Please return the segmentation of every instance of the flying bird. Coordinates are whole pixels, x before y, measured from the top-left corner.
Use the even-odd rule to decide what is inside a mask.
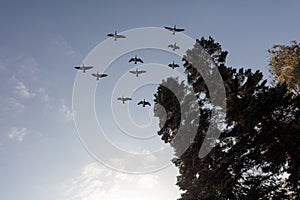
[[[139,74],[146,73],[146,71],[142,70],[138,70],[138,68],[134,71],[129,71],[130,73],[135,74],[136,74],[136,78],[137,76],[138,78]]]
[[[115,33],[111,33],[106,35],[109,37],[114,38],[114,42],[115,41],[119,38],[126,38],[126,36],[119,34],[118,35],[116,30]]]
[[[174,60],[172,64],[171,62],[168,66],[172,68],[173,69],[177,67],[179,67],[179,65],[175,63],[174,64]]]
[[[85,72],[85,71],[93,68],[93,66],[84,66],[84,64],[81,66],[75,66],[74,68],[78,70],[82,70],[83,72],[84,74]]]
[[[171,44],[167,46],[173,49],[174,52],[176,49],[180,49],[180,48],[176,43],[176,42],[173,44]]]
[[[90,74],[95,77],[96,77],[96,80],[100,80],[98,79],[108,76],[107,74],[100,74],[97,72],[98,73],[94,73]]]
[[[130,59],[129,62],[134,62],[134,64],[137,64],[139,62],[143,63],[143,60],[142,59],[137,57],[136,55],[135,57]]]
[[[141,101],[136,105],[142,105],[144,108],[146,105],[151,106],[151,104],[147,101],[144,99],[145,100]]]
[[[185,30],[183,29],[176,28],[176,25],[173,26],[175,27],[163,27],[166,29],[172,32],[173,34],[174,36],[176,32],[181,32]]]
[[[122,101],[122,102],[124,105],[126,101],[128,101],[132,100],[132,98],[121,96],[123,97],[119,97],[116,99]]]

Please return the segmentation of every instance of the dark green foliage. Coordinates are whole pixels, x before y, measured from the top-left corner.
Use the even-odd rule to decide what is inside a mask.
[[[188,81],[198,98],[198,104],[201,110],[196,110],[196,106],[192,104],[189,95],[177,98],[172,91],[189,90],[185,84],[171,78],[166,81],[174,88],[168,88],[162,85],[158,89],[155,101],[166,109],[166,114],[156,109],[156,114],[164,125],[158,133],[166,143],[170,143],[175,151],[174,163],[179,169],[180,174],[177,178],[177,184],[183,192],[181,199],[186,200],[243,199],[299,199],[300,189],[299,181],[300,175],[300,96],[293,96],[284,83],[271,87],[267,85],[261,72],[241,69],[236,69],[224,66],[227,52],[222,51],[221,46],[212,39],[207,40],[203,38],[196,42],[193,49],[188,51],[184,61]],[[226,91],[227,108],[226,113],[226,126],[212,151],[206,157],[199,159],[198,154],[209,125],[212,121],[211,116],[211,107],[204,106],[210,103],[210,93],[204,79],[188,60],[197,57],[202,47],[211,55],[221,75]],[[189,127],[198,125],[197,135],[190,143],[189,147],[182,155],[177,153],[181,145],[189,140]],[[176,135],[180,126],[184,126],[185,131],[180,140],[172,141]],[[179,108],[183,106],[189,106],[189,112],[182,113]],[[198,115],[201,115],[196,125],[192,119]],[[284,179],[280,176],[285,173],[290,175]]]

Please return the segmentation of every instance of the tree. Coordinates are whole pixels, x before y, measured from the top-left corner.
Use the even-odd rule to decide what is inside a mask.
[[[295,41],[292,41],[290,46],[286,45],[275,45],[270,49],[268,51],[271,57],[270,60],[269,64],[271,68],[271,72],[279,82],[286,82],[289,88],[295,92],[299,94],[300,90],[300,44]]]
[[[247,199],[299,199],[300,189],[299,185],[300,165],[300,96],[294,96],[290,93],[286,84],[278,83],[275,87],[267,86],[261,72],[241,69],[236,69],[225,66],[227,52],[221,50],[221,46],[211,38],[207,40],[203,38],[197,41],[193,49],[188,51],[184,59],[184,65],[190,87],[170,78],[165,81],[173,85],[171,89],[166,87],[166,84],[161,84],[155,96],[155,102],[166,108],[164,113],[158,109],[154,112],[161,122],[161,129],[158,133],[166,143],[170,144],[174,148],[175,154],[173,162],[179,169],[180,174],[177,178],[177,184],[183,192],[180,200]],[[210,102],[210,92],[203,78],[189,61],[191,57],[195,59],[202,56],[199,52],[200,49],[205,49],[215,62],[224,82],[227,97],[226,128],[221,129],[222,133],[211,152],[205,158],[199,158],[198,153],[205,137],[209,124],[213,122],[211,115],[214,105],[207,106]],[[198,98],[199,110],[195,110],[196,106],[191,101],[189,96],[177,98],[174,94],[174,88],[187,90],[191,88]],[[200,116],[196,124],[198,127],[196,136],[182,155],[177,153],[181,147],[181,143],[188,143],[190,139],[189,134],[190,127],[195,126],[195,112]],[[177,136],[180,126],[184,126],[184,133],[180,140],[172,141]],[[189,106],[189,111],[182,113],[180,106]]]

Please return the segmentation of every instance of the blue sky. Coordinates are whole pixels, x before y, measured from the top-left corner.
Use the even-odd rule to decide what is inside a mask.
[[[299,40],[300,31],[298,14],[300,4],[297,0],[281,1],[272,0],[258,1],[240,1],[236,0],[220,1],[125,1],[48,1],[18,1],[2,0],[0,5],[0,77],[1,81],[0,90],[0,191],[1,199],[19,200],[58,199],[76,199],[90,200],[99,199],[127,200],[144,195],[150,199],[175,199],[178,195],[178,189],[175,185],[176,168],[170,167],[154,174],[138,175],[122,174],[100,165],[96,161],[85,149],[79,139],[73,119],[72,106],[72,93],[77,74],[73,67],[81,64],[94,47],[107,38],[105,35],[116,30],[121,31],[142,27],[159,27],[176,25],[186,29],[185,34],[195,39],[211,36],[222,45],[223,49],[229,51],[227,65],[237,67],[249,67],[262,70],[268,78],[267,66],[268,60],[267,49],[274,44],[287,44],[292,40]],[[150,52],[152,57],[143,51],[138,53],[150,62],[154,62],[153,57],[159,56],[159,61],[166,65],[163,55],[170,59],[179,59],[175,56]],[[148,108],[143,112],[133,109],[133,113],[140,113],[136,119],[141,124],[149,122]],[[108,130],[114,122],[106,119],[106,113],[96,110],[100,120],[105,121]],[[124,55],[112,65],[110,75],[117,74],[117,65],[128,58]],[[152,93],[145,94],[142,89],[135,93],[134,97],[153,97]],[[115,160],[121,166],[127,158]],[[128,143],[119,142],[124,148],[128,148]],[[106,78],[106,84],[111,84],[113,79]],[[137,52],[132,52],[127,55],[132,57]],[[95,97],[101,101],[101,93]],[[134,67],[126,63],[126,68]],[[139,193],[134,189],[139,186]]]

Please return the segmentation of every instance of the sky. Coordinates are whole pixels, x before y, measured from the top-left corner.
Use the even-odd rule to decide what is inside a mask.
[[[134,0],[122,1],[83,1],[75,0],[57,1],[34,1],[0,0],[0,81],[0,191],[1,199],[22,200],[88,200],[105,199],[113,200],[142,199],[158,199],[171,200],[179,197],[180,191],[175,185],[178,171],[171,163],[172,150],[155,135],[158,130],[158,120],[153,117],[153,94],[156,92],[157,84],[140,83],[136,89],[125,94],[116,87],[122,85],[122,78],[130,77],[134,81],[145,80],[150,67],[155,72],[161,72],[159,67],[173,61],[180,62],[180,57],[170,51],[147,49],[129,51],[121,55],[108,66],[100,66],[95,69],[110,75],[97,82],[88,72],[84,73],[76,71],[74,67],[83,63],[94,64],[106,59],[100,52],[102,45],[106,44],[117,50],[123,41],[114,41],[105,35],[116,31],[127,33],[136,28],[151,27],[177,26],[185,29],[184,34],[194,39],[211,36],[222,45],[223,49],[228,51],[227,65],[239,68],[244,67],[261,70],[268,79],[268,57],[267,50],[275,44],[288,44],[293,40],[299,41],[300,31],[298,17],[300,2],[295,0],[240,1],[236,0],[218,1],[170,1],[138,1]],[[78,115],[74,101],[74,95],[83,79],[94,87],[95,116],[110,144],[128,153],[119,155],[113,154],[106,140],[94,140],[94,144],[103,156],[99,159],[86,143],[85,132],[80,131],[81,124],[89,128],[90,119]],[[146,62],[138,67],[148,72],[138,78],[127,73],[129,69],[134,69],[138,66],[126,61],[138,53]],[[134,127],[130,127],[126,132],[118,121],[118,117],[122,116],[123,111],[130,114],[130,119],[139,128],[150,127],[146,132],[132,131]],[[133,101],[124,105],[114,99],[120,95],[132,95]],[[152,103],[150,107],[137,107],[136,103],[144,98]],[[145,154],[143,162],[136,161],[135,154]],[[183,74],[181,68],[175,72]],[[91,91],[88,86],[85,91]],[[91,103],[88,98],[85,102]]]

